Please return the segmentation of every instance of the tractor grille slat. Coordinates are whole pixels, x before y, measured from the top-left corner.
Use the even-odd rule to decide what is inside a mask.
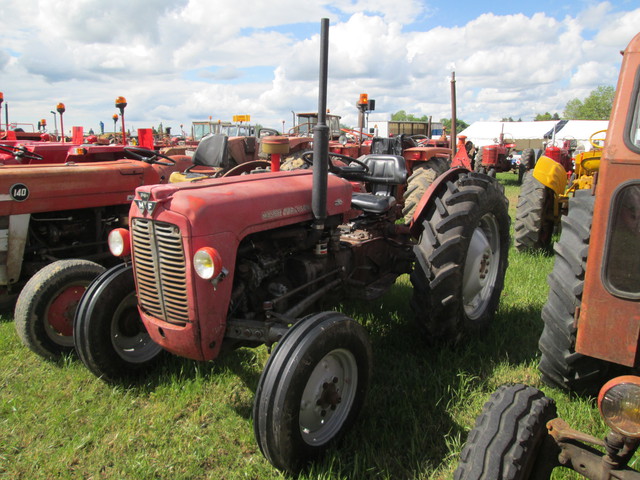
[[[174,225],[162,222],[158,222],[148,219],[134,218],[132,224],[134,267],[138,289],[138,300],[142,308],[151,315],[167,322],[182,325],[188,322],[187,290],[186,281],[186,263],[183,245],[179,229]]]

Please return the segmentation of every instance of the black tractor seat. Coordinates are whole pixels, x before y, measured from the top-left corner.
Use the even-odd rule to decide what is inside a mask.
[[[368,193],[354,193],[352,196],[352,206],[365,212],[378,214],[386,212],[396,204],[396,195],[398,190],[398,186],[406,183],[407,177],[406,163],[404,158],[398,155],[378,154],[371,154],[358,158],[368,166],[368,171],[360,177],[360,180],[365,182],[369,191]]]

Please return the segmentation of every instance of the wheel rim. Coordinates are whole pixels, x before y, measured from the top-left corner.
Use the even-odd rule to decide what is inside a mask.
[[[479,318],[485,311],[493,293],[499,269],[500,253],[499,229],[497,220],[493,214],[488,213],[482,217],[477,228],[473,232],[466,258],[464,272],[462,296],[466,315],[472,320]]]
[[[46,307],[46,311],[45,330],[48,338],[58,345],[65,347],[73,347],[74,343],[73,336],[73,320],[79,301],[86,289],[85,285],[75,285],[63,289],[56,294]]]
[[[300,430],[303,440],[308,444],[314,446],[321,445],[329,441],[337,435],[347,418],[355,399],[358,382],[358,373],[357,362],[354,356],[350,351],[343,349],[336,349],[327,354],[316,366],[311,374],[303,392],[300,405],[299,420]]]
[[[152,341],[143,325],[138,313],[136,296],[133,291],[119,304],[113,315],[111,325],[111,340],[115,350],[121,358],[130,363],[142,363],[150,360],[156,356],[162,349],[159,345]]]

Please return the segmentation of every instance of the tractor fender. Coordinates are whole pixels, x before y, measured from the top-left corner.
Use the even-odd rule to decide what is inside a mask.
[[[558,195],[562,195],[565,191],[567,184],[567,173],[563,167],[557,162],[551,158],[544,155],[539,158],[533,171],[533,177],[547,187],[553,190]]]
[[[429,186],[416,207],[413,217],[410,224],[410,232],[413,237],[417,238],[420,236],[422,228],[422,219],[434,196],[434,192],[446,186],[447,182],[456,180],[461,175],[470,171],[468,169],[460,167],[455,167],[450,169],[441,175]]]

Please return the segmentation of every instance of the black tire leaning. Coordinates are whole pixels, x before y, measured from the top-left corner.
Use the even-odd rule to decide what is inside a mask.
[[[418,243],[414,248],[417,263],[410,278],[414,288],[411,303],[418,324],[423,327],[428,338],[456,341],[468,333],[480,333],[486,331],[498,305],[508,263],[509,235],[510,219],[508,213],[508,203],[502,184],[487,176],[471,172],[462,174],[454,181],[449,181],[437,192],[426,210],[422,224],[423,230]]]
[[[486,167],[482,164],[483,158],[483,147],[479,147],[475,157],[474,170],[475,172],[480,173],[486,173]]]
[[[75,311],[82,294],[90,283],[105,270],[102,266],[88,260],[74,259],[55,261],[40,270],[25,284],[19,295],[14,312],[14,321],[17,334],[24,345],[37,354],[49,360],[57,360],[64,354],[73,351],[73,339],[72,328]]]
[[[410,223],[416,208],[422,197],[431,184],[436,180],[436,178],[445,172],[449,169],[449,164],[447,160],[443,158],[435,157],[428,161],[417,164],[413,167],[412,175],[407,179],[407,188],[403,195],[404,201],[404,205],[402,211],[406,224]]]
[[[263,370],[256,393],[253,410],[255,438],[263,454],[276,468],[292,473],[299,471],[307,462],[319,456],[353,424],[364,402],[371,374],[372,351],[368,337],[363,327],[348,317],[338,312],[323,312],[308,316],[297,323],[283,336]]]
[[[531,170],[535,167],[536,160],[536,155],[535,151],[531,148],[527,148],[522,151],[521,158],[521,164],[524,168],[525,172]]]
[[[476,421],[474,428],[469,432],[467,441],[461,452],[459,464],[454,474],[454,480],[523,480],[532,478],[541,479],[549,478],[555,464],[553,458],[548,458],[543,444],[548,437],[546,423],[557,416],[555,402],[538,389],[521,384],[500,386],[491,396]]]
[[[535,178],[531,172],[527,172],[524,176],[516,208],[516,218],[514,226],[514,244],[516,249],[521,252],[529,250],[550,249],[552,242],[552,237],[555,224],[554,209],[555,193]]]
[[[575,197],[570,198],[568,214],[562,218],[562,231],[558,242],[554,245],[555,255],[553,269],[547,280],[550,288],[547,300],[542,311],[544,326],[539,342],[539,347],[542,354],[539,366],[542,380],[547,384],[554,387],[584,395],[596,395],[599,389],[612,374],[614,365],[605,361],[575,353],[576,331],[574,324],[575,309],[581,304],[595,198],[588,190],[577,190]]]
[[[83,296],[77,309],[74,324],[74,337],[76,350],[80,358],[90,371],[100,378],[111,383],[135,379],[155,367],[163,352],[162,348],[151,340],[142,323],[137,310],[136,291],[131,265],[121,264],[106,271],[91,284]]]

